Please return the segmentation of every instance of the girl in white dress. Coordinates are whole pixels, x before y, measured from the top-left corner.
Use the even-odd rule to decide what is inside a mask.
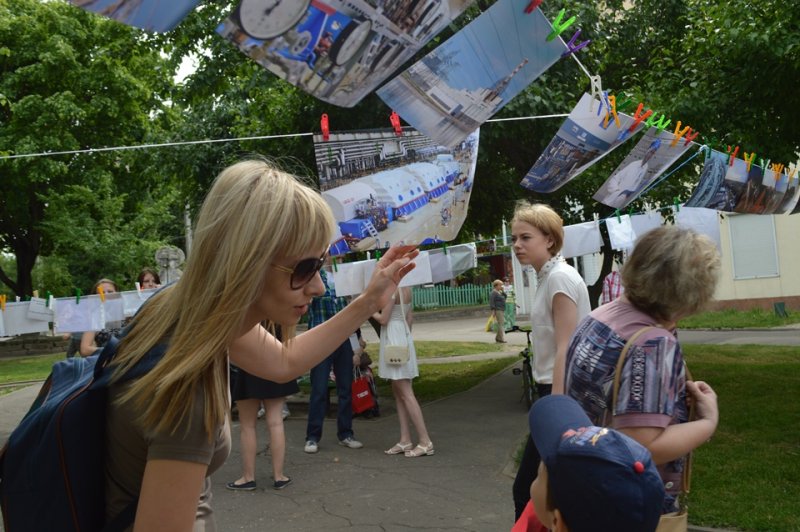
[[[380,377],[391,380],[392,390],[396,403],[400,428],[400,437],[399,442],[384,452],[389,455],[403,454],[407,457],[429,456],[434,454],[434,448],[426,428],[422,412],[412,388],[412,379],[419,375],[415,349],[410,333],[412,318],[412,292],[410,288],[400,288],[383,309],[372,316],[382,325],[380,339],[382,348],[379,357],[379,371]],[[400,364],[391,364],[387,362],[385,353],[387,345],[403,345],[407,343],[409,354],[407,362]],[[413,424],[418,436],[418,445],[414,446],[411,439],[410,424]]]

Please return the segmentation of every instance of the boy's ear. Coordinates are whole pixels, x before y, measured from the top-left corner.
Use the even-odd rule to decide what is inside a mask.
[[[553,514],[553,520],[551,528],[551,532],[568,532],[568,528],[559,509],[554,509]]]

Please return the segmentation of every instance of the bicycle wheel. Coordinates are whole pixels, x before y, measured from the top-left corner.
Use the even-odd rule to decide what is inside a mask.
[[[532,375],[532,369],[529,360],[525,359],[523,362],[522,374],[523,382],[523,396],[527,409],[530,409],[534,400],[534,389]]]

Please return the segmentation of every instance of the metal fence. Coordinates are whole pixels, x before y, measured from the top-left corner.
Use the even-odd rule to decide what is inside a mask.
[[[413,307],[417,310],[422,310],[439,308],[462,307],[483,305],[488,304],[489,298],[492,288],[490,284],[480,286],[470,284],[466,284],[461,286],[455,287],[440,285],[436,285],[428,287],[420,286],[413,287]]]

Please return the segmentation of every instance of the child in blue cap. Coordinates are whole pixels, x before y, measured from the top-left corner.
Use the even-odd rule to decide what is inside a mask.
[[[550,395],[539,399],[530,410],[529,419],[531,436],[542,458],[537,479],[531,484],[531,502],[511,532],[535,531],[582,532],[647,532],[654,531],[658,525],[665,493],[662,481],[647,449],[631,438],[613,429],[593,426],[581,407],[573,398],[563,395]]]

